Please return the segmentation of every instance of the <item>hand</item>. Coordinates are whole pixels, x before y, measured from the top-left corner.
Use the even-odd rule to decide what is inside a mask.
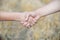
[[[38,13],[32,12],[26,12],[26,16],[24,21],[21,21],[21,23],[25,26],[29,28],[30,27],[35,24],[38,19],[39,19],[40,15]]]

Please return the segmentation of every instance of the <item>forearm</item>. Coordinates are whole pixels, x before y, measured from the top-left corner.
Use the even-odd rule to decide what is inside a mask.
[[[0,20],[15,20],[20,19],[20,13],[14,12],[0,12]]]
[[[41,14],[42,16],[45,15],[53,13],[60,10],[60,0],[58,1],[54,1],[43,7],[37,10],[36,11],[36,12]]]

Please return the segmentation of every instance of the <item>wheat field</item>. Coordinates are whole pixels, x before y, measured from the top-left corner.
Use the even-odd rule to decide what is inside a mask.
[[[0,21],[0,38],[2,38],[2,40],[60,40],[60,12],[56,12],[55,14],[48,15],[40,18],[37,23],[30,28],[29,29],[20,24],[20,22],[18,21]],[[4,11],[13,12],[20,12],[29,11],[33,11],[47,4],[51,1],[53,0],[0,0],[0,11]]]

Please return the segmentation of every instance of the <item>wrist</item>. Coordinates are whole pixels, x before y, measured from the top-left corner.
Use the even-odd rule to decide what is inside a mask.
[[[10,20],[16,20],[16,21],[20,20],[20,14],[15,12],[13,14],[12,12],[10,16],[8,16],[12,19]]]
[[[36,9],[35,13],[41,16],[44,16],[44,14],[41,9],[41,8],[37,10]]]
[[[15,20],[20,21],[26,20],[25,19],[25,14],[26,16],[25,12],[23,13],[17,13],[17,16]]]

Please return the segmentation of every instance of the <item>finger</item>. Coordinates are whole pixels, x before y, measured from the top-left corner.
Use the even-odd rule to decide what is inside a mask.
[[[29,22],[26,26],[27,27],[31,26],[30,25]]]
[[[30,21],[29,21],[31,26],[35,24],[37,22],[37,18],[36,20],[37,17],[35,18],[30,17]]]
[[[23,25],[26,25],[24,26],[29,25],[29,21],[28,23],[29,19],[29,17],[27,21],[26,19],[23,23]]]
[[[28,26],[31,24],[27,21],[26,23],[25,21],[23,25],[27,27]]]
[[[32,23],[37,21],[36,20],[36,19],[32,17],[30,17],[30,20]]]
[[[29,18],[31,15],[30,14],[26,14],[25,21],[29,20]]]
[[[27,27],[28,28],[32,27],[31,24],[27,24],[26,28]]]
[[[32,27],[31,26],[29,22],[26,26],[28,28]]]
[[[28,21],[29,22],[31,26],[35,23],[35,19],[31,17],[30,17]]]
[[[26,15],[25,20],[26,22],[29,18],[29,15]]]
[[[29,26],[30,25],[29,22],[31,20],[27,19],[29,20],[25,20],[24,22],[20,22],[25,26]]]
[[[23,25],[26,26],[27,24],[27,22],[24,22]]]
[[[34,23],[35,25],[36,20],[32,17],[30,16],[27,22],[29,23],[24,23],[25,26],[30,26],[31,24],[31,27]]]
[[[26,19],[21,21],[22,24],[26,22],[28,22],[29,18],[28,14],[25,18]]]
[[[27,24],[24,24],[28,27],[29,26],[30,27],[31,20],[31,16],[27,22]]]
[[[34,24],[36,23],[34,22],[32,22],[34,21],[30,18],[27,24],[24,25],[29,28]]]
[[[36,23],[34,22],[31,24],[30,25],[32,26]]]
[[[33,22],[36,22],[36,20],[37,19],[33,18]]]

